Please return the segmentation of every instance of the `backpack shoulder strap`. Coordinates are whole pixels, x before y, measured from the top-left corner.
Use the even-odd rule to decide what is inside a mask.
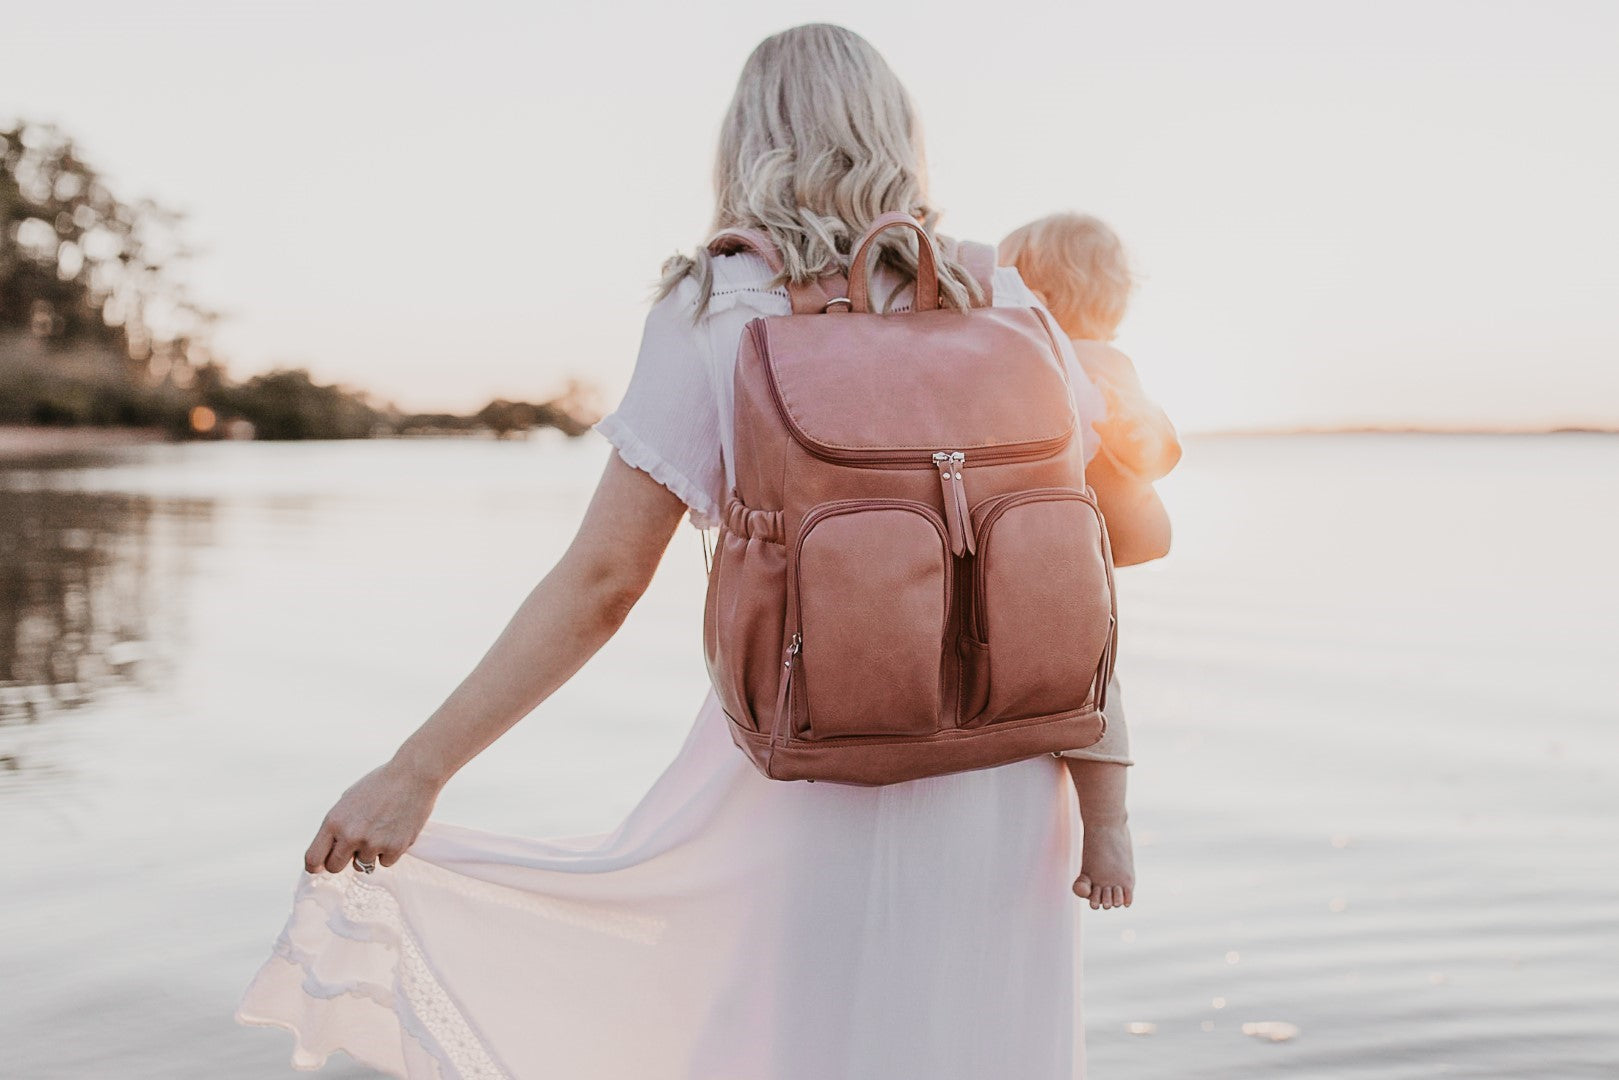
[[[750,251],[764,259],[774,273],[781,273],[784,264],[776,246],[763,230],[732,228],[717,232],[707,243],[707,251],[712,255],[734,254],[743,251]]]
[[[706,249],[712,255],[734,254],[743,251],[751,251],[764,259],[774,274],[781,274],[784,265],[777,247],[763,230],[735,228],[721,231],[710,239]],[[831,300],[845,295],[845,278],[841,275],[831,275],[812,283],[800,284],[789,282],[787,288],[794,314],[818,314],[824,312]]]

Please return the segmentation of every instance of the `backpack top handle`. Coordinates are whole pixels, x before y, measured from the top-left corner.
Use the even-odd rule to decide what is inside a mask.
[[[855,313],[870,313],[868,275],[872,245],[880,233],[897,226],[906,227],[915,232],[918,238],[918,265],[913,311],[930,311],[939,308],[939,283],[937,271],[937,250],[933,239],[915,218],[901,211],[889,211],[878,216],[856,246],[850,266],[848,295],[851,308]]]

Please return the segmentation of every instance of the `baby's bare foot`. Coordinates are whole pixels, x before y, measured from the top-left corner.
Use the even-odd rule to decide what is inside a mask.
[[[1081,899],[1088,899],[1093,909],[1129,906],[1133,899],[1134,877],[1132,845],[1127,824],[1085,824],[1081,872],[1072,889]]]

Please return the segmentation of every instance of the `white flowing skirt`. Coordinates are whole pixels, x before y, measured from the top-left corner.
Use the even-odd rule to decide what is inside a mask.
[[[1078,870],[1079,815],[1064,765],[1049,755],[1006,766],[879,787],[775,782],[760,776],[728,738],[723,713],[710,693],[681,752],[615,833],[561,842],[500,835],[433,822],[392,869],[301,876],[289,922],[239,1003],[239,1022],[285,1027],[295,1036],[294,1066],[315,1069],[336,1049],[392,1076],[451,1080],[1074,1080],[1084,1073],[1079,1001],[1078,911],[1069,887]]]

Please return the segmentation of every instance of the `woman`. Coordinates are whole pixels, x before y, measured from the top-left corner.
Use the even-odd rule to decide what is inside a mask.
[[[427,821],[439,790],[457,770],[564,683],[614,632],[648,583],[682,515],[713,526],[729,484],[731,367],[744,323],[789,310],[785,291],[757,255],[698,256],[669,264],[624,403],[598,427],[616,447],[571,547],[524,603],[476,669],[386,764],[359,780],[330,811],[308,851],[292,919],[242,1001],[238,1019],[292,1029],[296,1064],[312,1068],[337,1048],[396,1076],[736,1079],[885,1078],[1065,1080],[1083,1073],[1077,990],[1074,838],[1079,824],[1063,764],[1051,757],[878,788],[770,782],[732,745],[711,692],[680,755],[614,834],[582,841],[540,841],[487,834]],[[902,86],[867,42],[835,26],[804,26],[765,40],[748,60],[723,127],[718,160],[716,225],[767,229],[796,281],[844,267],[851,242],[879,212],[902,208],[929,223],[916,122]],[[898,245],[883,253],[878,294],[904,307],[916,261]],[[996,303],[1037,304],[1012,268],[998,269]],[[945,302],[967,304],[969,284],[960,265],[942,268]],[[1097,417],[1101,403],[1068,358],[1085,416]],[[1128,761],[1116,740],[1085,752],[1094,760]]]

